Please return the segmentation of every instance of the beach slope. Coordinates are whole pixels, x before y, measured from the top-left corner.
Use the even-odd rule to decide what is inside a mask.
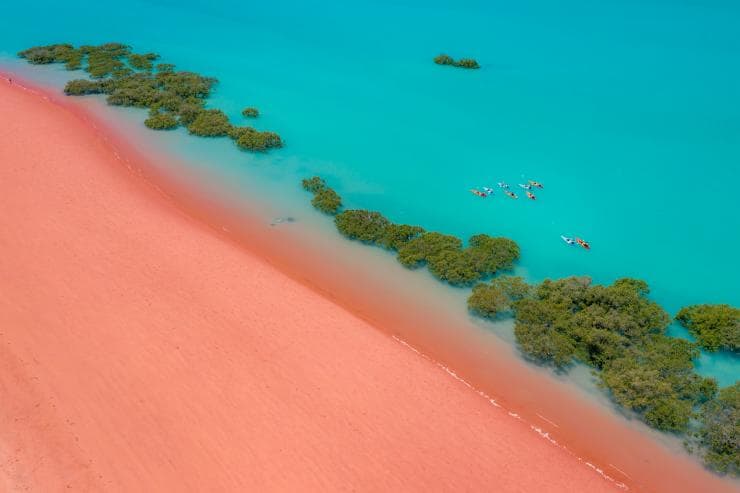
[[[78,491],[309,491],[614,491],[616,486],[425,359],[185,214],[149,183],[128,170],[107,139],[71,108],[2,80],[0,84],[0,206],[0,490],[58,491],[68,488]]]

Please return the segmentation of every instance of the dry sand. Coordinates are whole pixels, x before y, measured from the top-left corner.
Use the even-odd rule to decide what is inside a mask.
[[[219,491],[234,490],[311,491],[611,491],[617,488],[572,456],[542,438],[425,359],[181,212],[146,182],[124,168],[107,142],[70,109],[4,81],[0,82],[0,294],[0,489],[42,491]]]

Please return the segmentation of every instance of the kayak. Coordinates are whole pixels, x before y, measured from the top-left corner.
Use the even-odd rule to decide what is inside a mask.
[[[531,189],[531,185],[523,184],[519,184],[520,187],[526,190],[527,190]]]
[[[587,250],[590,250],[590,244],[584,240],[580,239],[581,238],[576,238],[576,242],[582,247]]]
[[[506,190],[505,193],[510,197],[514,199],[516,199],[518,198],[516,194],[510,191]]]
[[[497,184],[500,188],[504,189],[508,189],[509,187],[509,185],[504,182],[498,182]]]
[[[483,190],[486,194],[491,195],[493,194],[494,190],[492,188],[488,187],[483,187]]]
[[[532,192],[528,191],[527,190],[526,194],[528,198],[532,200],[536,200],[536,197]]]
[[[542,184],[538,182],[533,180],[529,180],[529,184],[534,187],[542,189],[544,188]]]
[[[563,235],[561,235],[562,240],[569,245],[575,245],[576,243],[576,241],[572,238],[567,237]]]
[[[474,189],[470,189],[470,192],[475,195],[479,197],[484,198],[488,195],[487,194],[478,190]]]

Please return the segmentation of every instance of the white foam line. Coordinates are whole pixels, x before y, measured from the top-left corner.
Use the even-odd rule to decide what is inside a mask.
[[[551,437],[549,433],[534,425],[530,425],[530,428],[537,432],[540,436],[544,438],[553,444],[556,445],[560,446],[560,445],[555,439]]]
[[[441,368],[447,373],[489,401],[491,405],[507,411],[508,415],[521,421],[523,421],[520,415],[499,405],[496,401],[486,393],[476,388],[453,370],[423,353],[396,335],[391,335],[395,340],[414,352]],[[620,489],[629,490],[629,487],[624,483],[617,481],[606,473],[600,468],[578,456],[568,449],[565,445],[561,444],[551,437],[549,433],[534,425],[530,424],[530,428],[552,444],[562,449],[593,470],[603,478],[611,482]],[[538,413],[534,413],[539,417],[556,427],[560,426]],[[612,464],[608,464],[612,467],[616,469],[629,478],[629,476]]]
[[[559,425],[538,413],[535,413],[536,415],[545,421],[546,421],[554,426],[559,428]]]
[[[591,468],[603,477],[611,481],[620,488],[625,489],[630,489],[625,484],[617,481],[613,478],[607,474],[600,468],[587,461],[583,461],[587,466]]]
[[[613,464],[611,463],[609,463],[607,464],[621,473],[625,476],[631,479],[633,479],[628,474]]]
[[[501,408],[501,407],[496,400],[484,392],[477,389],[463,378],[458,375],[455,371],[444,365],[430,358],[397,336],[393,335],[392,337],[397,341],[421,356],[437,365],[454,378],[462,383],[489,401],[489,403],[495,407]]]

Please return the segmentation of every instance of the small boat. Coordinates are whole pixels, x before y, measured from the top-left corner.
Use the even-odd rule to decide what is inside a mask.
[[[518,198],[516,194],[508,190],[505,190],[505,194],[511,198],[516,199]]]
[[[541,189],[543,189],[544,188],[542,184],[538,182],[533,180],[529,180],[529,184],[534,187]]]
[[[508,189],[509,187],[509,185],[504,182],[498,182],[497,184],[500,188],[504,189]]]
[[[590,250],[590,244],[584,240],[580,239],[581,238],[577,238],[575,239],[578,245],[587,250]]]
[[[576,244],[576,240],[572,238],[561,235],[561,239],[566,243],[571,246]]]
[[[519,184],[520,187],[526,190],[530,190],[532,187],[531,185],[525,184]]]
[[[526,194],[528,198],[532,200],[536,200],[536,197],[532,192],[528,191],[527,190]]]
[[[476,189],[470,189],[470,192],[475,195],[479,197],[483,198],[487,197],[487,194]]]

